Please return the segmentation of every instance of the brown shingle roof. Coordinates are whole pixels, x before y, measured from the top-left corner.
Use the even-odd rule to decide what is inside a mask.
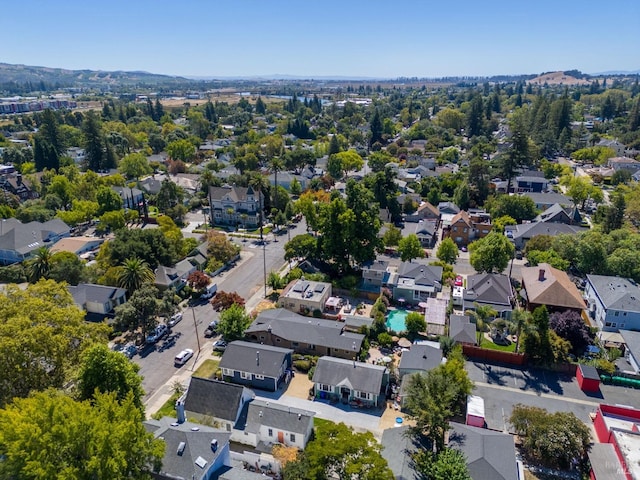
[[[554,268],[545,263],[542,263],[534,267],[527,267],[522,269],[522,282],[527,294],[528,301],[534,304],[573,309],[585,309],[585,303],[580,293],[576,287],[565,272]],[[540,281],[540,270],[544,270],[544,277]]]

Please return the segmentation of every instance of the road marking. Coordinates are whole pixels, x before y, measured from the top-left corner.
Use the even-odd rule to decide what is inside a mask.
[[[515,375],[513,378],[515,387],[518,388],[517,378]]]
[[[532,391],[524,390],[517,388],[503,386],[480,382],[476,382],[476,386],[479,386],[497,389],[505,391],[509,391],[515,393],[519,393],[528,395],[536,397],[540,397],[549,399],[566,401],[567,402],[579,404],[596,407],[600,405],[600,402],[595,402],[567,397],[554,394],[538,393]]]

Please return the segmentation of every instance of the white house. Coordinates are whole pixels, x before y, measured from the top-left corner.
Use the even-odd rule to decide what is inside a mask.
[[[604,331],[633,330],[640,330],[640,287],[632,280],[613,276],[593,275],[587,275],[587,281],[584,295],[587,301],[589,314],[596,322],[599,328]]]

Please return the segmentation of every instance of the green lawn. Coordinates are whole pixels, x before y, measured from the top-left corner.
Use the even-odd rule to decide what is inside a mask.
[[[201,365],[193,374],[193,376],[204,378],[212,378],[214,374],[218,368],[219,364],[219,359],[206,359]]]
[[[176,416],[175,403],[179,396],[178,394],[173,394],[158,411],[153,414],[152,417],[154,419],[160,419],[165,416],[174,417]]]
[[[481,348],[510,352],[515,352],[515,346],[516,346],[514,342],[512,342],[508,345],[499,345],[488,339],[483,336],[482,339]]]

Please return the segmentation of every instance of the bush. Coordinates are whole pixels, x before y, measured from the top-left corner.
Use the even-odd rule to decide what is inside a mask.
[[[387,332],[383,332],[378,335],[377,338],[379,345],[383,347],[389,347],[392,345],[393,339],[392,341],[392,336],[388,333]]]
[[[319,309],[314,309],[313,312],[313,317],[316,318],[322,318],[323,316],[322,311]]]
[[[360,278],[353,275],[347,275],[335,281],[337,287],[342,289],[349,290],[356,288]]]
[[[313,376],[315,372],[315,366],[313,366],[309,369],[308,374],[308,378],[309,380],[313,380]]]
[[[297,360],[293,362],[293,364],[294,368],[299,371],[304,373],[309,372],[312,366],[310,361],[308,360]]]

